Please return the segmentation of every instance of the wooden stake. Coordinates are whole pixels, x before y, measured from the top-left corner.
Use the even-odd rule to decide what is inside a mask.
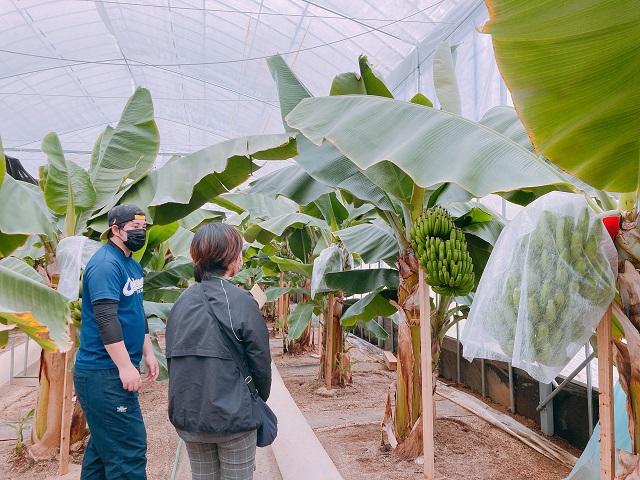
[[[600,480],[613,480],[615,473],[614,417],[613,404],[613,358],[611,312],[610,306],[602,319],[597,329],[598,365],[599,391],[600,449]]]
[[[66,475],[69,471],[70,445],[70,434],[73,411],[73,362],[75,349],[72,346],[65,354],[63,398],[62,410],[59,463],[58,475]],[[71,326],[71,339],[75,342],[75,329]]]
[[[420,314],[421,364],[422,380],[421,384],[422,396],[423,444],[424,462],[424,478],[428,480],[435,480],[434,439],[434,409],[432,363],[431,333],[429,291],[429,287],[425,280],[425,275],[421,266],[419,269],[419,298]]]
[[[331,389],[332,385],[334,360],[333,352],[334,350],[333,346],[334,340],[333,336],[334,330],[333,326],[334,308],[334,294],[330,293],[327,297],[328,306],[327,310],[327,314],[324,321],[325,335],[325,383],[327,389]]]

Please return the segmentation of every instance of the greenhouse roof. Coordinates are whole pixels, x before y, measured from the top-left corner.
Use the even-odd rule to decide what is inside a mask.
[[[488,38],[464,43],[465,36],[479,37],[476,28],[486,20],[486,9],[480,0],[395,0],[387,2],[322,0],[9,0],[0,2],[0,133],[7,153],[20,158],[33,174],[45,160],[39,145],[45,133],[56,130],[69,157],[86,166],[93,143],[106,124],[114,124],[136,85],[151,90],[160,131],[162,156],[192,152],[210,144],[245,135],[283,131],[276,93],[265,59],[279,52],[314,95],[326,95],[335,74],[356,70],[358,55],[364,53],[399,98],[409,98],[418,90],[431,93],[430,54],[441,41],[467,45],[467,58],[489,58],[489,78],[497,77]],[[467,104],[465,114],[476,118],[490,105],[504,103],[503,92],[490,81],[479,86],[478,63],[468,63],[461,70],[465,77],[473,76],[473,103]],[[490,99],[479,106],[477,97]]]

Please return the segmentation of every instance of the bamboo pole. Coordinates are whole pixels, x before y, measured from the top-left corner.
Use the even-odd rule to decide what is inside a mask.
[[[420,314],[421,364],[422,380],[421,384],[422,396],[423,443],[424,465],[424,478],[428,480],[435,480],[434,439],[434,409],[433,386],[432,363],[431,333],[429,291],[429,287],[425,280],[424,270],[420,266],[419,271],[419,300]]]
[[[611,310],[611,305],[601,320],[597,330],[598,364],[599,392],[600,449],[600,480],[613,480],[615,473],[615,461],[614,456],[615,452],[614,433],[613,388],[613,354],[612,339]]]
[[[330,293],[327,297],[328,308],[327,309],[327,315],[324,322],[325,334],[325,383],[327,389],[331,389],[332,385],[334,360],[333,351],[333,344],[335,339],[333,337],[334,330],[333,326],[334,308],[334,294]]]

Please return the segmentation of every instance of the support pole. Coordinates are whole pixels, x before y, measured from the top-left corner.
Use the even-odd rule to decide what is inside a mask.
[[[70,445],[71,426],[73,411],[73,364],[75,347],[71,347],[65,354],[63,397],[61,426],[60,449],[58,475],[66,475],[69,471]],[[71,339],[75,342],[75,329],[71,326]]]
[[[598,363],[599,395],[600,446],[600,480],[613,480],[615,473],[615,462],[614,455],[615,451],[614,436],[613,386],[613,353],[612,340],[611,305],[601,321],[597,329]]]
[[[419,271],[419,300],[420,314],[421,364],[422,380],[421,384],[422,396],[423,440],[424,466],[424,478],[428,480],[435,480],[434,441],[434,409],[433,386],[431,332],[430,314],[429,287],[425,280],[424,270],[420,266]]]
[[[332,385],[334,361],[333,350],[334,352],[333,344],[335,340],[333,337],[334,330],[333,326],[334,308],[334,294],[330,293],[327,297],[328,306],[327,311],[327,315],[324,322],[325,334],[325,384],[327,389],[331,389]]]

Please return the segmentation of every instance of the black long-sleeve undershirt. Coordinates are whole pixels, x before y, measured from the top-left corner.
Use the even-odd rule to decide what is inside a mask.
[[[107,345],[123,341],[122,328],[118,316],[118,310],[119,302],[115,300],[98,300],[92,303],[96,321],[101,339],[104,345]],[[148,323],[145,317],[145,334],[149,333]]]

